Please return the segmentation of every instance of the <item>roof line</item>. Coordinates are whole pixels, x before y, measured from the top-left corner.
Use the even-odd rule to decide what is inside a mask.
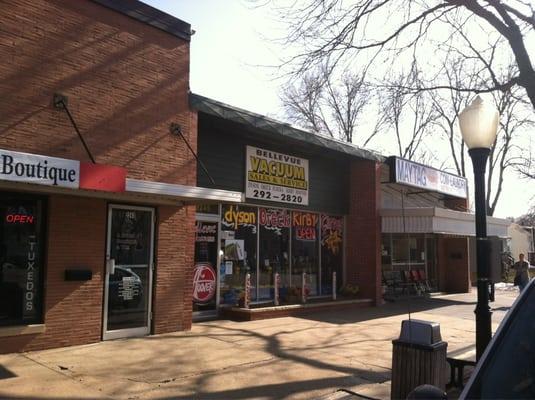
[[[92,0],[93,2],[132,18],[136,20],[166,32],[183,40],[190,41],[192,33],[190,24],[175,17],[156,8],[137,0],[120,1],[114,0]]]
[[[190,93],[189,98],[190,106],[200,112],[220,118],[241,124],[253,129],[258,129],[290,139],[353,157],[381,162],[385,162],[386,157],[378,153],[365,149],[360,148],[355,145],[294,127],[292,125],[246,110],[223,103],[194,93]]]

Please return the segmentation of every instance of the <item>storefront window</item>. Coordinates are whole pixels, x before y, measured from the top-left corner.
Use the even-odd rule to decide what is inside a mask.
[[[214,214],[218,215],[219,213],[219,204],[198,204],[196,207],[196,213],[205,214]]]
[[[222,209],[221,228],[221,248],[222,256],[220,268],[220,284],[221,304],[240,304],[244,297],[245,277],[248,272],[251,276],[251,300],[256,300],[257,264],[257,209],[254,207],[231,205],[223,205]]]
[[[218,222],[196,221],[196,228],[194,262],[193,293],[193,311],[200,311],[215,310],[216,304],[216,272],[218,245],[217,240]]]
[[[292,285],[302,289],[302,273],[306,272],[308,295],[313,296],[318,295],[319,291],[319,267],[318,258],[319,242],[318,238],[319,216],[318,214],[302,212],[292,212]]]
[[[322,276],[321,283],[321,295],[332,294],[333,288],[333,272],[336,272],[336,286],[338,290],[342,285],[343,278],[342,274],[343,254],[343,218],[325,215],[321,215],[321,272]]]
[[[401,264],[416,263],[423,263],[425,259],[424,237],[395,237],[392,239],[393,255],[393,263]]]
[[[44,224],[41,200],[13,195],[2,194],[0,202],[0,325],[28,324],[41,322],[43,261],[42,250],[44,246]]]
[[[274,298],[274,273],[279,273],[281,290],[285,292],[290,285],[289,256],[290,211],[279,209],[259,208],[260,249],[259,284],[258,298],[261,300]]]

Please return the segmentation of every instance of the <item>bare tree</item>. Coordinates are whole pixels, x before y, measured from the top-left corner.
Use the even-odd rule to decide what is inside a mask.
[[[326,63],[336,65],[364,52],[370,52],[369,58],[375,58],[379,66],[394,66],[407,59],[425,61],[430,79],[419,81],[426,86],[415,89],[447,89],[452,88],[435,78],[439,77],[436,70],[432,72],[429,52],[433,51],[433,59],[441,58],[444,62],[453,54],[448,47],[451,43],[463,42],[461,31],[466,38],[475,37],[470,42],[472,49],[477,49],[482,37],[490,36],[502,39],[496,49],[512,56],[516,67],[516,73],[504,80],[491,73],[482,60],[480,71],[485,74],[473,87],[466,81],[453,88],[458,91],[479,92],[505,91],[517,86],[524,88],[533,108],[535,105],[535,72],[531,60],[533,48],[528,46],[526,41],[535,35],[535,7],[531,1],[523,0],[447,0],[441,1],[411,0],[357,0],[350,2],[343,0],[309,0],[292,3],[289,10],[283,10],[282,17],[290,28],[285,43],[299,46],[299,51],[287,61],[287,65],[292,65],[294,74],[302,75],[315,66]],[[451,30],[451,20],[463,27],[463,31]]]
[[[464,177],[466,176],[466,150],[465,145],[458,131],[458,117],[461,111],[468,105],[472,95],[467,92],[460,92],[453,89],[445,91],[438,91],[430,92],[431,101],[437,117],[434,121],[434,128],[439,130],[447,141],[453,166],[457,174]],[[465,59],[459,58],[450,61],[444,68],[447,80],[452,88],[458,86],[463,82],[472,79],[475,75],[470,73],[466,73],[467,69]]]
[[[394,136],[396,143],[397,153],[400,157],[413,160],[417,159],[421,161],[429,156],[421,147],[432,127],[433,123],[437,117],[437,114],[433,108],[429,95],[423,92],[413,93],[407,92],[404,88],[411,85],[414,81],[418,80],[418,72],[414,70],[406,75],[402,74],[395,78],[382,93],[381,109],[380,114],[385,116],[386,120],[385,132],[388,136]]]
[[[316,133],[325,134],[338,139],[365,147],[378,134],[382,121],[381,119],[366,136],[356,135],[356,127],[361,117],[372,99],[370,86],[366,81],[366,71],[356,74],[344,72],[338,81],[327,67],[323,66],[314,72],[305,75],[295,83],[286,87],[282,93],[281,98],[287,118],[295,124]]]
[[[487,215],[493,215],[503,189],[504,177],[505,171],[515,167],[522,159],[521,149],[518,144],[519,136],[528,131],[535,125],[530,110],[526,110],[525,103],[519,95],[519,87],[505,91],[493,93],[493,98],[496,106],[500,114],[500,121],[498,133],[496,140],[489,154],[489,160],[487,180],[487,192],[486,196],[487,204]]]
[[[517,218],[515,222],[523,226],[530,226],[535,227],[535,207],[532,207],[527,213]]]

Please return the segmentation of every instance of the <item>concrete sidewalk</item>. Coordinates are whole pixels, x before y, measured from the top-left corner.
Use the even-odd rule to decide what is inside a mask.
[[[473,345],[475,334],[474,311],[476,293],[465,295],[452,295],[390,303],[381,307],[248,322],[214,321],[195,324],[190,332],[102,342],[98,344],[0,356],[0,398],[17,399],[250,399],[309,399],[332,393],[339,388],[346,388],[371,397],[386,399],[390,397],[391,340],[398,337],[401,323],[410,309],[414,318],[436,321],[441,324],[442,336],[451,351]],[[493,320],[495,329],[516,296],[516,292],[497,291]]]

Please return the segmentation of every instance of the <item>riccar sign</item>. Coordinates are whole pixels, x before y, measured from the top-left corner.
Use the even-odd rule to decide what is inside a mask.
[[[434,191],[461,198],[467,198],[467,182],[466,178],[448,173],[440,170],[417,163],[397,157],[392,157],[389,159],[391,172],[391,182],[398,183],[424,189],[430,191]]]

